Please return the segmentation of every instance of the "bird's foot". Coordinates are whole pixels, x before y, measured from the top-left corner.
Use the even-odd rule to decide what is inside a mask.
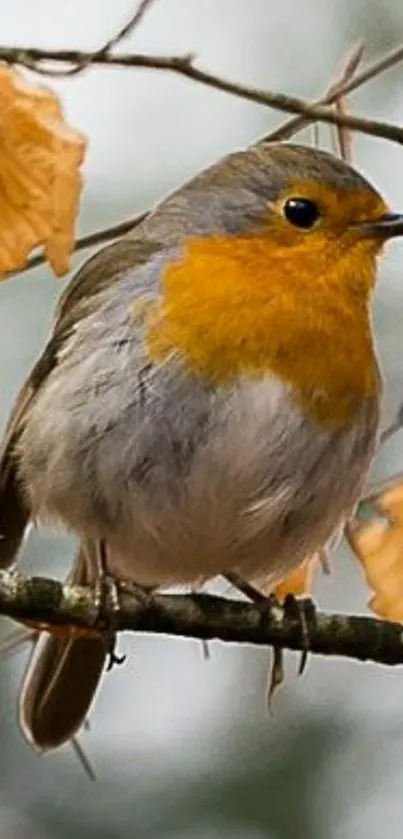
[[[107,553],[105,541],[101,540],[97,546],[97,553],[96,557],[97,567],[97,576],[96,587],[97,593],[98,615],[101,622],[104,626],[103,634],[108,658],[107,671],[110,671],[114,666],[123,664],[126,659],[126,655],[118,655],[116,652],[118,621],[118,617],[120,606],[120,582],[109,572],[107,561]]]
[[[309,627],[316,619],[316,606],[312,598],[308,597],[298,598],[292,594],[288,594],[285,598],[282,606],[284,610],[285,617],[297,623],[299,632],[301,647],[301,655],[298,670],[298,675],[302,675],[305,669],[308,657],[311,647],[311,641]]]
[[[283,609],[285,617],[297,623],[301,647],[301,655],[298,670],[299,676],[304,672],[311,647],[309,625],[315,620],[316,610],[314,602],[310,597],[298,598],[289,593],[281,603],[273,593],[267,595],[257,589],[234,572],[224,575],[228,581],[249,599],[258,604],[262,611],[262,615],[271,613],[274,607]],[[276,691],[284,681],[284,656],[283,649],[274,645],[272,649],[272,657],[268,685],[267,699],[269,710],[271,710],[273,697]]]

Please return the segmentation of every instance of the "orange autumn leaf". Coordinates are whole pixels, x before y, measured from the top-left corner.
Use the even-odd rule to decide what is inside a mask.
[[[296,568],[287,575],[275,588],[273,592],[281,603],[289,593],[295,596],[301,596],[310,592],[312,587],[312,581],[315,569],[319,561],[319,556],[315,555],[306,559]]]
[[[0,64],[0,276],[23,267],[34,247],[42,245],[53,271],[59,275],[69,270],[69,256],[73,248],[75,223],[81,186],[79,168],[84,156],[86,142],[83,136],[71,129],[64,121],[60,103],[53,92],[41,86],[29,83],[16,71]]]
[[[380,616],[393,621],[403,621],[403,479],[401,475],[392,482],[388,482],[369,498],[361,503],[356,516],[346,529],[346,536],[355,554],[361,563],[369,586],[374,592],[369,604],[371,609]]]

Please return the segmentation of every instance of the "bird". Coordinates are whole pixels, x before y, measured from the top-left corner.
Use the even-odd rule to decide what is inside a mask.
[[[321,552],[347,520],[359,500],[377,444],[382,385],[371,321],[371,298],[377,274],[377,261],[386,241],[403,233],[403,216],[392,212],[376,189],[354,168],[326,151],[291,143],[262,142],[233,153],[201,172],[161,201],[140,225],[87,260],[59,297],[49,341],[18,396],[5,432],[0,455],[0,568],[15,564],[29,522],[61,527],[77,537],[78,549],[69,581],[96,586],[103,571],[113,579],[151,590],[180,584],[196,586],[223,574],[235,574],[265,593],[308,556]],[[25,737],[37,751],[52,750],[73,738],[86,718],[109,653],[106,639],[56,636],[41,633],[29,662],[20,693],[18,718]]]

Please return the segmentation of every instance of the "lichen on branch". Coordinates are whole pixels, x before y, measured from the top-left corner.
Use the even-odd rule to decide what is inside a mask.
[[[306,651],[308,638],[309,651],[314,654],[340,656],[363,661],[369,660],[388,665],[403,664],[403,625],[370,617],[347,615],[317,611],[309,598],[301,598],[298,610],[272,601],[253,603],[206,594],[163,594],[141,595],[134,589],[121,589],[118,609],[100,604],[99,592],[89,587],[67,585],[48,578],[24,576],[14,571],[0,571],[0,613],[39,629],[92,637],[107,630],[109,624],[119,631],[143,632],[207,640],[217,639],[223,642],[275,647],[297,651]]]

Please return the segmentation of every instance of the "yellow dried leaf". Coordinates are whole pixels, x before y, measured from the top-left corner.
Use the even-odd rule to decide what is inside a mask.
[[[81,185],[79,169],[84,156],[86,142],[83,136],[69,128],[64,121],[61,106],[55,94],[46,88],[26,82],[17,71],[0,64],[0,276],[23,267],[34,247],[42,245],[53,270],[58,276],[69,270],[69,256],[73,248],[75,222]]]
[[[355,554],[361,563],[369,586],[374,594],[369,604],[371,609],[380,616],[393,621],[403,621],[403,479],[400,475],[394,483],[388,482],[367,500],[360,505],[357,515],[346,529],[346,536]]]

